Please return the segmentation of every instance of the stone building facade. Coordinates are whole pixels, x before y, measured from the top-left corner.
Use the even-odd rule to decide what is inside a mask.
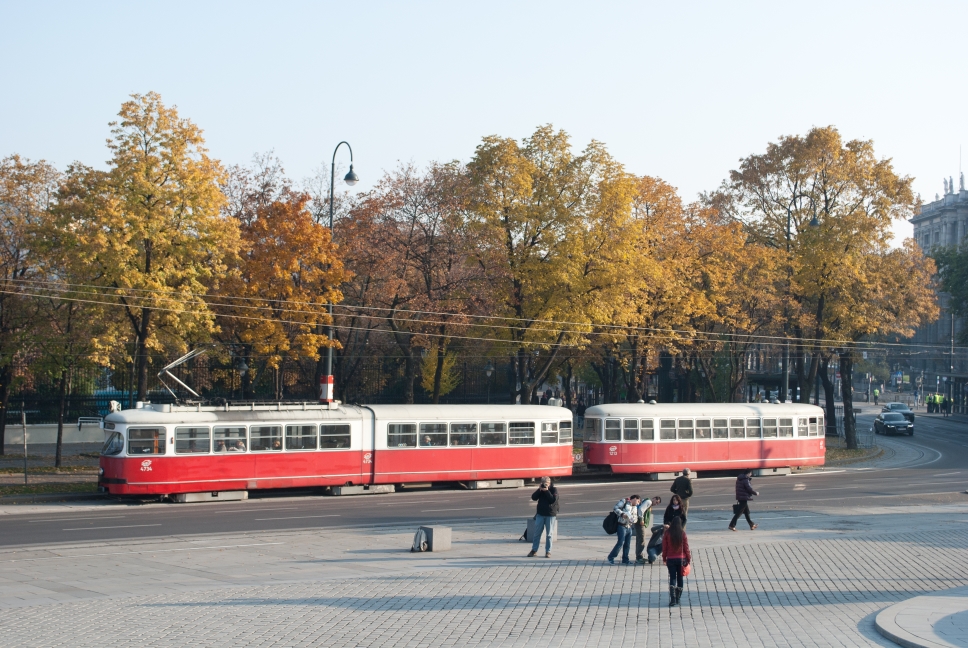
[[[947,295],[943,293],[938,296],[941,312],[937,321],[919,328],[911,342],[915,345],[926,345],[911,357],[910,368],[913,374],[923,377],[925,393],[939,391],[953,398],[959,411],[964,412],[968,393],[968,359],[963,351],[958,348],[957,340],[966,324],[963,318],[954,318],[948,310]],[[935,195],[935,201],[923,205],[919,213],[909,220],[914,228],[913,239],[925,253],[930,254],[933,248],[968,245],[968,191],[965,187],[965,176],[961,173],[957,189],[952,178],[944,180],[944,195]],[[952,341],[955,348],[951,354]]]

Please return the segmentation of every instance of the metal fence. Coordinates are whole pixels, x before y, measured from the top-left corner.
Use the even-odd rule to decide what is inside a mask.
[[[875,436],[872,427],[857,425],[855,420],[855,428],[858,448],[867,449],[873,448],[875,444]],[[837,433],[839,438],[844,440],[845,436],[843,419],[844,413],[844,409],[843,405],[835,405]],[[857,410],[854,411],[856,416]]]

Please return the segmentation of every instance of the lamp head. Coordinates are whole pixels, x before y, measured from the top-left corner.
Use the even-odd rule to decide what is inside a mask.
[[[493,364],[489,361],[485,367],[485,372],[488,378],[491,376],[494,370],[494,368]]]
[[[818,219],[814,216],[809,223],[809,226],[815,228],[820,226],[820,223]]]
[[[351,163],[349,171],[344,178],[344,182],[348,185],[353,186],[359,182],[359,176],[354,172],[352,163]]]

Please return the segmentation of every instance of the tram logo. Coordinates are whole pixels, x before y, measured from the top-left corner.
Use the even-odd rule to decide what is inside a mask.
[[[151,466],[152,462],[153,461],[145,459],[147,460],[142,461],[140,470],[143,472],[147,472],[152,471],[152,467]]]
[[[366,464],[371,464],[372,462],[372,453],[365,453],[363,456],[363,463]]]
[[[613,445],[608,448],[609,454],[611,456],[617,456],[617,446]]]

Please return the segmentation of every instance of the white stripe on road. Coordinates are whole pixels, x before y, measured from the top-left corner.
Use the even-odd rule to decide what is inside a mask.
[[[29,520],[30,523],[53,522],[62,522],[67,521],[67,522],[79,520],[86,520],[91,519],[96,520],[119,519],[126,517],[124,516],[90,516],[86,517],[71,517],[51,519]]]
[[[340,517],[340,514],[331,514],[327,515],[318,515],[304,516],[282,517],[266,518],[256,519],[253,521],[263,521],[280,520],[303,519],[321,518],[336,517]]]
[[[130,528],[143,527],[152,527],[161,526],[161,522],[156,524],[148,524],[132,525],[114,526],[88,527],[63,529],[63,531],[80,531],[108,529]]]
[[[458,511],[480,510],[493,509],[497,507],[489,506],[491,507],[470,507],[452,508],[442,509],[426,510],[422,510],[421,513],[435,512]]]

